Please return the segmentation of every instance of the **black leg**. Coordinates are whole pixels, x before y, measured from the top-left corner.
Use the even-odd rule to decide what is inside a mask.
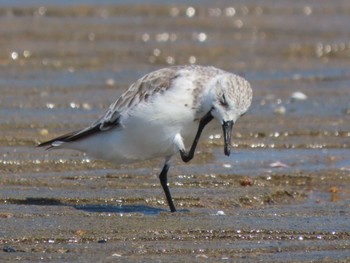
[[[169,164],[165,163],[165,164],[159,176],[160,182],[161,184],[167,199],[168,204],[171,212],[176,212],[176,209],[173,203],[169,188],[168,189],[167,180],[167,173],[169,169]]]
[[[213,118],[210,111],[200,120],[200,121],[196,136],[195,137],[190,150],[187,154],[184,150],[180,150],[180,154],[182,159],[184,162],[188,162],[193,158],[195,150],[199,140],[201,134],[204,128]]]

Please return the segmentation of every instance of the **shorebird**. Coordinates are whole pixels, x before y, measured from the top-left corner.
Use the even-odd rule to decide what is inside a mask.
[[[68,133],[38,145],[54,149],[67,148],[84,152],[93,157],[110,161],[119,164],[128,163],[161,157],[165,159],[159,178],[171,212],[176,211],[167,182],[167,175],[170,165],[169,160],[177,153],[184,162],[189,162],[194,156],[197,144],[205,127],[205,133],[210,134],[215,129],[222,127],[224,142],[224,154],[230,156],[232,125],[249,109],[252,98],[252,90],[248,81],[239,76],[211,66],[188,65],[190,66],[176,66],[160,69],[147,74],[135,82],[113,103],[109,107],[103,116],[86,128]]]

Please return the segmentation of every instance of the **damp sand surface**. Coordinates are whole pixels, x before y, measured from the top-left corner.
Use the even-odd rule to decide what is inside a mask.
[[[3,1],[0,5],[0,143],[0,261],[49,262],[350,262],[350,72],[349,68],[350,48],[350,3],[346,1],[311,1],[296,3],[289,1],[217,1],[194,1],[190,7],[185,0],[174,3],[159,1],[142,2],[80,0],[73,5],[67,1],[39,1],[30,1],[25,5],[18,1]],[[172,65],[191,63],[212,65],[246,76],[255,91],[251,110],[234,126],[232,156],[224,157],[221,134],[214,134],[200,145],[193,161],[185,164],[175,157],[169,175],[169,185],[179,212],[169,213],[158,178],[162,160],[155,160],[129,165],[113,165],[73,151],[46,151],[35,147],[38,143],[71,130],[82,128],[94,121],[133,81],[152,70]]]

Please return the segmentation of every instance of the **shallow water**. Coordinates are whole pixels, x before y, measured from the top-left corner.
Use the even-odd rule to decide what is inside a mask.
[[[350,258],[349,208],[350,204],[350,67],[350,2],[345,0],[296,2],[286,1],[216,1],[195,1],[190,5],[185,1],[127,1],[74,1],[36,1],[0,1],[0,92],[0,228],[1,260],[76,262],[96,261],[149,262],[159,261],[170,262],[202,260],[213,262],[223,261],[244,262],[348,262]],[[229,159],[223,155],[222,138],[215,134],[199,147],[196,158],[186,165],[178,159],[173,160],[169,181],[175,204],[180,209],[179,213],[169,214],[157,177],[162,159],[137,164],[116,166],[72,151],[45,151],[34,147],[37,143],[91,123],[134,81],[146,73],[165,66],[188,63],[209,64],[243,75],[251,82],[254,90],[254,99],[251,109],[235,126],[233,134],[233,150]],[[302,92],[308,97],[304,100],[293,99],[294,92]]]

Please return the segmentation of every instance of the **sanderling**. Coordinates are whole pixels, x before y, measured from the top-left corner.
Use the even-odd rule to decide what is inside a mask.
[[[93,157],[108,160],[117,164],[133,162],[161,157],[166,158],[159,177],[160,182],[172,213],[176,211],[167,183],[167,175],[170,165],[169,161],[173,155],[179,153],[184,162],[188,162],[193,158],[198,141],[204,128],[206,133],[211,133],[213,129],[222,127],[224,142],[224,154],[230,156],[231,133],[233,124],[245,113],[251,104],[252,96],[252,90],[249,84],[244,78],[216,68],[207,66],[193,65],[189,66],[177,66],[161,69],[150,73],[144,76],[131,85],[108,109],[103,116],[85,129],[74,131],[38,145],[54,149],[67,148],[82,151]],[[190,145],[189,152],[185,149]]]

